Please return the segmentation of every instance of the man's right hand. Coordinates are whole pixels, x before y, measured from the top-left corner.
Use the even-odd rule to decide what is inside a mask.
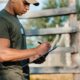
[[[36,50],[39,56],[41,56],[48,52],[51,46],[48,42],[44,42],[46,43],[43,43],[36,48]]]

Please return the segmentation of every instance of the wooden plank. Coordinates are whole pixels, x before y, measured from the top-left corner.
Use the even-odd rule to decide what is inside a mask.
[[[73,75],[71,74],[43,74],[45,75],[41,74],[43,75],[30,75],[30,80],[73,80]]]
[[[65,64],[67,67],[71,66],[71,53],[68,53],[63,56],[62,54],[63,57],[62,60],[63,62],[64,56],[65,56]],[[70,47],[70,41],[71,43],[70,38],[70,34],[61,34],[64,35],[64,39],[63,40],[65,47]],[[66,29],[70,27],[69,25],[69,21],[67,20],[64,25],[64,26]]]
[[[72,7],[61,8],[53,9],[49,9],[37,11],[33,12],[35,11],[31,12],[30,12],[20,17],[19,15],[20,20],[21,19],[32,18],[39,18],[43,17],[56,16],[60,16],[67,15],[73,13],[73,14],[77,12],[76,11],[75,6],[70,6]]]
[[[77,54],[79,54],[80,48],[80,43],[79,45],[80,41],[80,32],[76,32],[78,33],[72,34],[70,35],[71,43],[70,42],[71,46],[74,46],[78,51],[78,53],[74,53],[71,55],[72,65],[70,66],[79,66],[76,59]],[[79,28],[77,20],[77,16],[75,14],[71,14],[69,18],[70,23],[70,27],[73,28],[75,28],[79,30]],[[71,6],[76,5],[76,0],[69,0],[69,5]]]
[[[45,35],[58,34],[63,34],[64,32],[64,34],[68,33],[72,33],[77,32],[76,28],[67,28],[67,29],[64,27],[61,27],[57,28],[49,28],[43,29],[45,28],[41,29],[37,29],[31,30],[26,30],[26,36],[40,36]]]
[[[71,73],[76,74],[80,74],[80,68],[69,68],[57,67],[30,67],[30,74],[69,74],[67,73],[73,74]]]

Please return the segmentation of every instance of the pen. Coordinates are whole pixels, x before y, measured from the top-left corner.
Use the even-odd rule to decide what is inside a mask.
[[[58,47],[56,46],[53,47],[53,48],[48,51],[45,55],[46,55]],[[39,44],[43,44],[42,43],[38,41]]]
[[[38,41],[39,44],[43,44],[42,43]]]

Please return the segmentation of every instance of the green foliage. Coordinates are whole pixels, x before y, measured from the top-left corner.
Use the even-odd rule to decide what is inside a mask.
[[[77,12],[78,20],[80,20],[80,0],[76,0],[76,8]]]
[[[44,9],[56,8],[57,6],[56,0],[49,0],[45,2],[43,8]]]
[[[68,0],[60,0],[60,7],[67,7],[68,5]]]
[[[61,25],[63,21],[65,21],[67,18],[63,16],[62,17],[58,16],[56,17],[52,17],[42,18],[34,19],[30,19],[27,24],[29,26],[31,27],[29,28],[39,28],[37,29],[42,28],[49,28],[47,27],[51,28],[49,27],[54,27],[57,25],[55,24]],[[46,9],[55,8],[63,7],[68,5],[68,0],[46,0],[44,3],[44,5],[42,9]],[[53,35],[49,36],[43,36],[43,39],[47,39],[48,41],[52,41],[54,37]]]

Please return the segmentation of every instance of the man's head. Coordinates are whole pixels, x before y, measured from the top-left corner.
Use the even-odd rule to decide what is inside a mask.
[[[38,6],[39,4],[40,3],[36,1],[38,0],[9,0],[9,2],[6,7],[8,7],[6,9],[10,12],[11,12],[16,15],[21,15],[27,12],[29,9],[30,4],[34,4],[32,5]]]

